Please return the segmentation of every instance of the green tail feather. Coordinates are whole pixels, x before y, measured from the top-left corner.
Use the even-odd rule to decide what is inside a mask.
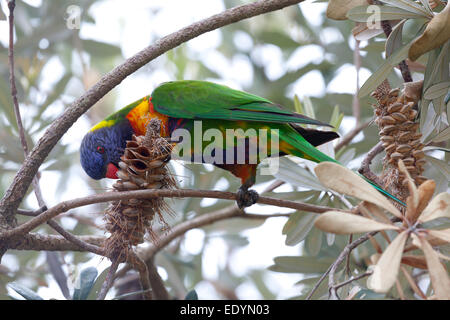
[[[282,138],[291,145],[297,149],[288,150],[287,154],[288,153],[320,163],[327,161],[343,165],[336,160],[323,153],[313,146],[302,137],[293,130],[285,130],[282,134]],[[406,204],[393,195],[388,192],[372,181],[364,176],[360,174],[359,175],[376,189],[384,195],[402,205],[406,207]]]

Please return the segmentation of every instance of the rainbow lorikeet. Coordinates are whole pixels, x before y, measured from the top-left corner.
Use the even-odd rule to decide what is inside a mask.
[[[252,205],[257,201],[258,195],[255,191],[249,189],[255,182],[257,166],[264,156],[293,155],[317,162],[329,161],[338,162],[314,147],[339,137],[335,132],[303,128],[299,124],[329,125],[294,112],[289,111],[266,99],[211,82],[184,80],[164,83],[156,88],[151,94],[133,103],[114,113],[93,127],[84,137],[80,149],[82,167],[92,179],[117,178],[118,164],[123,153],[127,140],[131,140],[132,134],[141,135],[145,134],[146,126],[150,119],[155,118],[161,120],[161,136],[170,138],[179,129],[183,129],[194,137],[186,152],[191,161],[209,163],[229,171],[241,179],[242,184],[238,191],[237,202],[240,208]],[[226,140],[226,133],[231,129],[236,130],[241,129],[253,133],[254,138],[261,136],[261,130],[269,130],[271,135],[267,139],[267,145],[258,144],[256,158],[250,156],[250,150],[254,150],[255,140],[248,136],[244,139],[242,159],[233,154],[232,158],[226,156],[231,149],[237,150],[238,139]],[[216,140],[209,157],[205,156],[204,151],[212,144],[203,138],[208,129],[218,130],[223,137],[220,143]],[[373,183],[374,187],[395,200],[400,201]],[[277,148],[271,148],[270,142],[275,139],[279,142]],[[199,146],[194,144],[199,138],[201,142]],[[198,132],[198,124],[201,120],[201,130]],[[265,151],[262,157],[260,152],[264,147]]]

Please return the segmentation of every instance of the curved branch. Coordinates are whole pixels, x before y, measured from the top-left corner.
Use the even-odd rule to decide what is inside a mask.
[[[145,190],[141,190],[117,192],[108,192],[70,200],[64,201],[50,208],[45,212],[15,228],[0,233],[0,240],[12,237],[20,236],[25,234],[54,217],[73,208],[104,202],[119,200],[138,199],[158,197],[163,197],[182,198],[186,197],[209,198],[232,200],[236,200],[236,193],[230,192],[201,190],[183,189],[172,190],[164,189],[149,189]],[[332,210],[340,210],[322,206],[299,202],[265,197],[259,197],[257,203],[270,205],[317,213],[321,213]]]
[[[229,9],[193,24],[158,40],[153,44],[134,55],[105,75],[84,94],[68,106],[64,112],[50,126],[34,147],[15,176],[13,181],[0,202],[0,214],[4,216],[7,221],[12,224],[14,214],[38,170],[40,166],[53,148],[67,130],[72,126],[75,121],[107,93],[124,80],[128,76],[157,57],[187,41],[205,33],[244,19],[284,8],[288,6],[302,2],[304,0],[261,0],[252,3]]]

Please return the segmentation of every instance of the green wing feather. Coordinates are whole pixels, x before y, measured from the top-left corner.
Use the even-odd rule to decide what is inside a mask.
[[[323,125],[329,125],[296,113],[286,110],[266,99],[221,85],[203,81],[194,81],[186,80],[165,83],[155,89],[152,94],[152,102],[156,111],[171,117],[191,119],[215,119],[272,122],[277,123],[293,123]],[[290,126],[285,126],[279,137],[290,144],[294,148],[288,153],[317,162],[329,161],[339,163],[338,161],[328,156],[317,149],[307,141]],[[405,205],[402,201],[389,193],[370,180],[362,176],[367,181],[377,190],[400,204]]]
[[[311,124],[329,126],[329,125],[285,109],[278,105],[264,98],[248,93],[232,89],[228,87],[210,82],[202,81],[185,80],[165,83],[155,89],[152,94],[152,100],[155,110],[170,117],[192,119],[217,119],[232,120],[255,121],[279,123],[290,123]]]

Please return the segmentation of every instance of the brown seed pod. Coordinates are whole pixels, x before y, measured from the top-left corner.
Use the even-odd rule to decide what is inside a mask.
[[[124,191],[145,189],[176,188],[176,183],[166,166],[172,147],[165,139],[159,136],[160,130],[149,126],[158,120],[151,120],[145,136],[133,136],[131,141],[127,141],[126,148],[119,164],[119,168],[117,172],[118,180],[112,187],[117,191]],[[166,230],[168,225],[164,220],[163,214],[170,211],[163,198],[151,198],[149,199],[131,199],[112,202],[105,213],[106,228],[111,234],[104,244],[109,256],[122,256],[126,258],[128,250],[144,241],[147,232],[154,241],[157,237],[151,227],[156,215]]]
[[[391,125],[396,123],[397,122],[396,119],[395,119],[391,116],[383,116],[379,122],[382,125]]]
[[[413,148],[408,144],[401,144],[403,145],[399,145],[396,149],[397,152],[404,154],[410,151]]]
[[[421,150],[416,150],[412,152],[413,157],[416,159],[420,159],[424,158],[425,155],[423,151]]]
[[[405,85],[405,89],[401,90],[397,88],[391,89],[387,79],[376,89],[372,96],[378,101],[374,111],[376,117],[375,121],[379,127],[380,140],[385,151],[386,155],[383,161],[384,165],[382,179],[389,191],[404,201],[409,193],[407,186],[403,185],[403,177],[398,168],[398,160],[403,160],[410,175],[418,181],[423,172],[424,162],[421,160],[424,158],[423,145],[420,140],[422,135],[418,132],[419,125],[416,121],[417,111],[415,108],[420,98],[421,88],[421,83],[415,83],[413,87],[410,85]]]
[[[391,117],[395,119],[398,122],[404,122],[408,120],[407,115],[406,117],[403,113],[397,112],[395,112],[391,114]]]
[[[394,103],[392,105],[388,106],[387,111],[390,114],[394,113],[402,109],[403,105],[402,103],[398,102]]]

